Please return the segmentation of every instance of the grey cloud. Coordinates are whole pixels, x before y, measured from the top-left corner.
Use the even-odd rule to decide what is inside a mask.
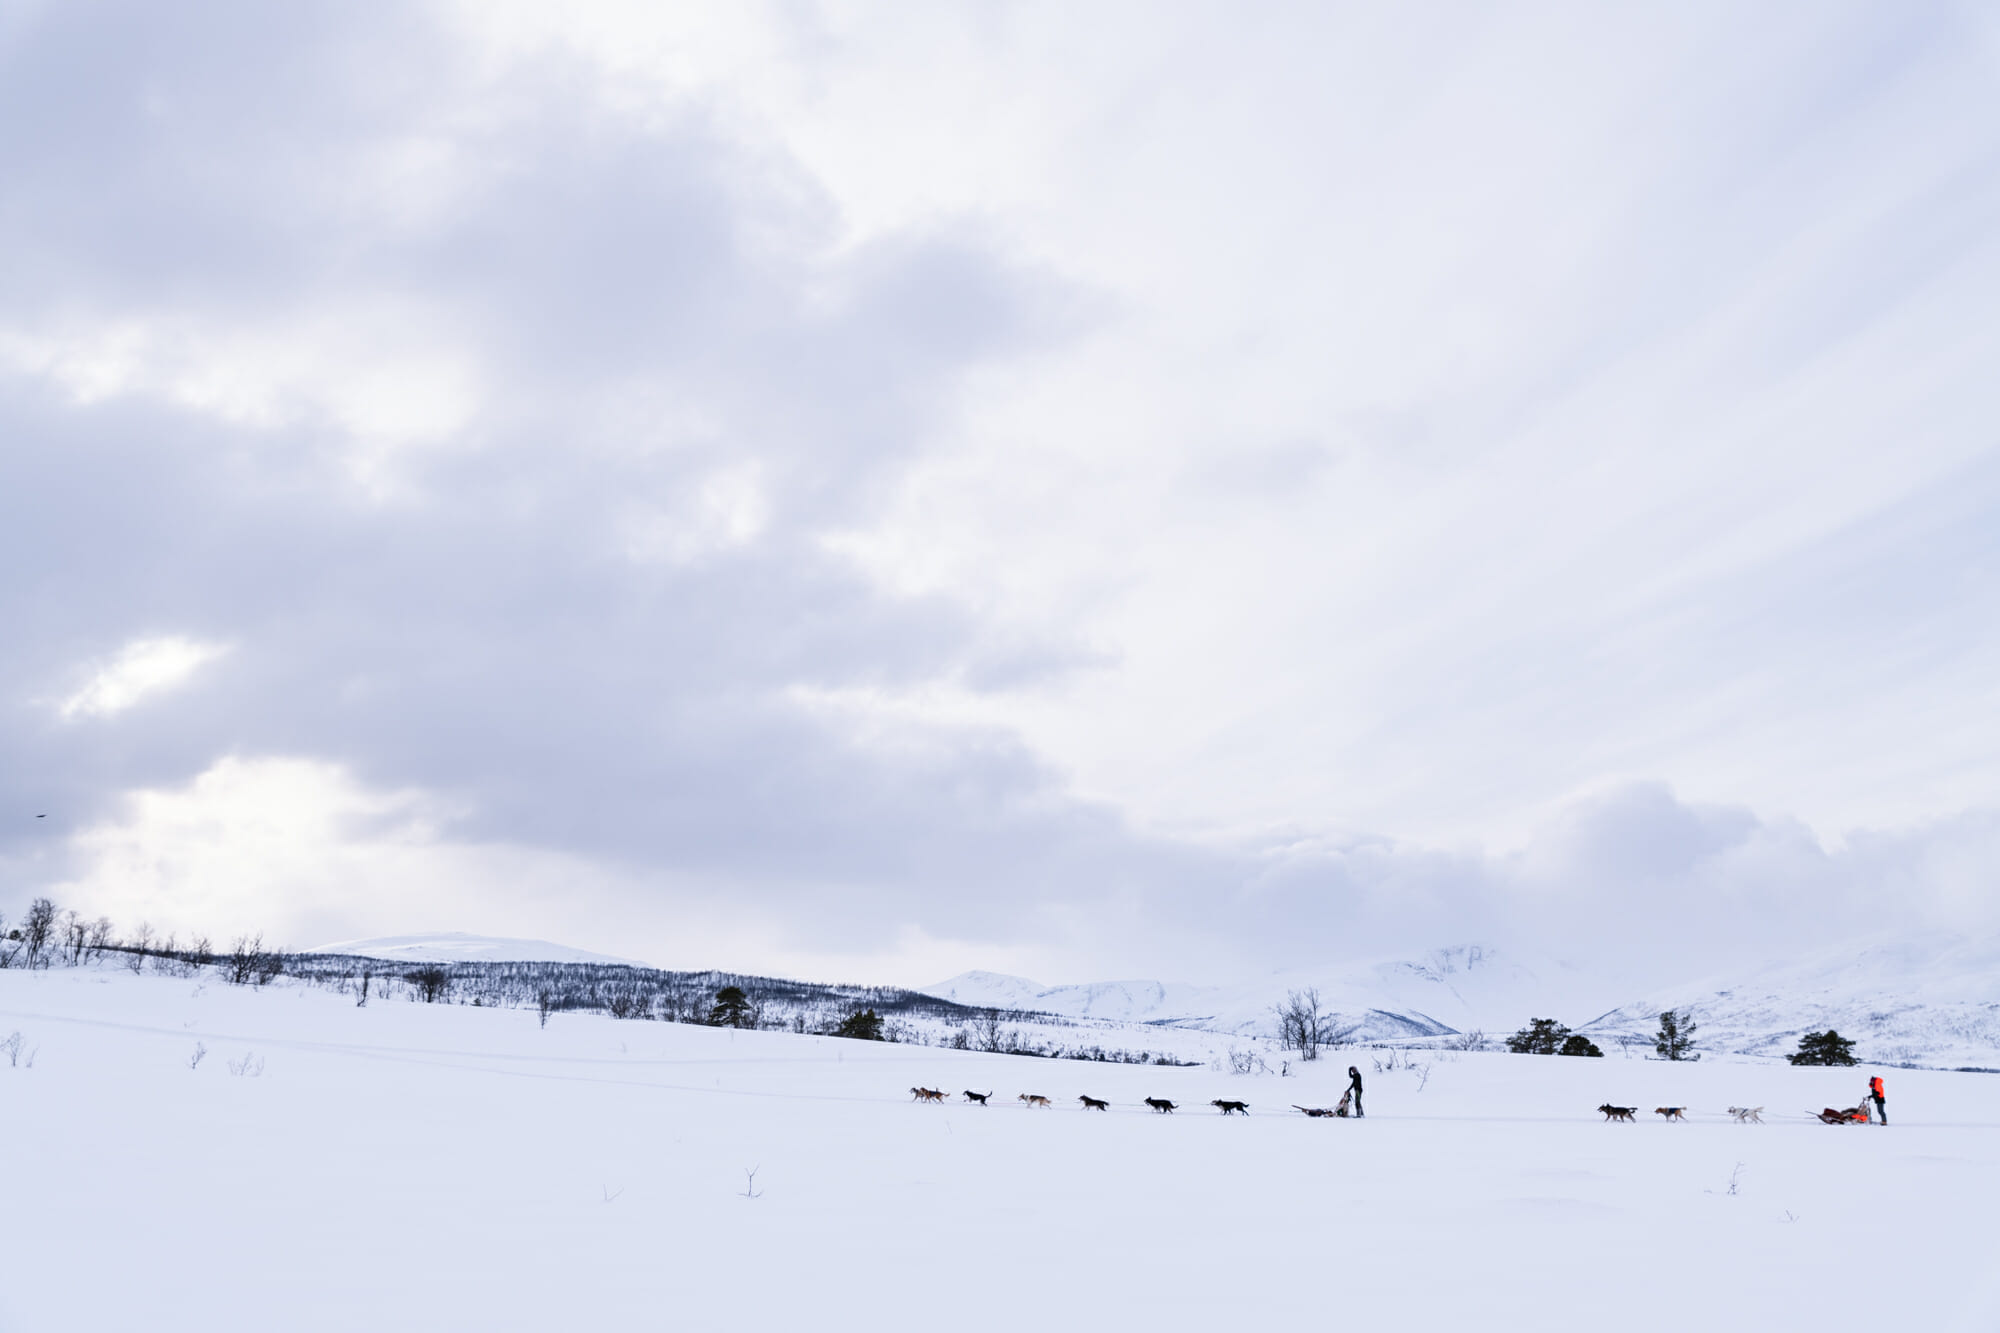
[[[381,297],[479,372],[478,400],[450,439],[398,445],[306,408],[265,423],[224,420],[141,384],[84,405],[46,378],[0,369],[0,626],[0,802],[11,812],[51,808],[68,829],[115,814],[123,791],[184,783],[225,754],[321,756],[381,788],[423,787],[463,806],[450,838],[552,849],[780,913],[827,947],[863,948],[904,922],[987,941],[1066,930],[1098,957],[1198,971],[1503,936],[1618,949],[1653,902],[1686,951],[1725,913],[1752,942],[1868,922],[1870,884],[1909,883],[1916,899],[1951,898],[1957,866],[1991,844],[1989,824],[1879,836],[1833,854],[1801,829],[1639,785],[1581,803],[1519,859],[1367,839],[1200,844],[1136,830],[1007,734],[958,730],[910,751],[858,745],[786,692],[953,681],[990,693],[1048,684],[1105,661],[1091,645],[1003,633],[947,599],[888,597],[824,550],[948,430],[952,387],[993,362],[1055,350],[1104,314],[1092,292],[1009,255],[975,226],[948,223],[838,251],[833,207],[803,175],[695,117],[642,131],[593,109],[586,71],[552,59],[490,81],[418,12],[354,6],[51,6],[0,39],[0,332],[33,334],[93,320],[161,321],[170,340],[203,323],[272,338],[348,300]],[[168,699],[107,720],[62,722],[47,706],[79,664],[137,636],[170,631],[232,643],[237,650]],[[620,533],[636,509],[674,529],[717,469],[752,468],[765,526],[687,559],[633,557]],[[1215,481],[1249,497],[1299,486],[1327,462],[1317,442],[1285,438]],[[0,824],[0,902],[61,874],[46,831]],[[1943,535],[1974,569],[1994,563],[1989,500],[1979,497]],[[1924,583],[1923,570],[1854,569],[1858,590],[1893,605]],[[375,449],[402,488],[385,500],[355,486],[354,453]],[[1431,700],[1408,731],[1463,725]],[[1994,472],[1972,469],[1967,494],[1992,495]],[[1779,573],[1766,591],[1774,604],[1802,592]]]
[[[412,224],[385,200],[344,205],[369,144],[417,123],[437,133],[460,70],[433,33],[336,8],[286,16],[224,8],[125,15],[56,13],[8,50],[11,125],[40,124],[46,137],[0,144],[20,190],[0,229],[21,277],[7,305],[16,320],[75,302],[109,315],[213,318],[274,326],[351,292],[387,291],[431,310],[492,386],[462,442],[392,458],[416,496],[376,505],[349,484],[338,423],[230,424],[140,392],[78,407],[47,383],[16,378],[0,387],[0,551],[24,576],[0,592],[0,613],[20,636],[0,684],[12,702],[47,697],[76,663],[147,631],[184,631],[236,642],[240,650],[163,704],[84,724],[17,702],[2,717],[11,809],[55,799],[70,827],[111,813],[122,790],[184,782],[222,754],[308,754],[341,762],[373,785],[437,789],[467,806],[452,836],[566,850],[639,870],[698,877],[748,901],[787,904],[825,938],[859,937],[912,918],[942,929],[1006,934],[1041,899],[1087,897],[1149,853],[1108,814],[1066,800],[1038,761],[1004,736],[961,744],[919,760],[858,750],[784,699],[786,687],[902,684],[975,666],[988,688],[1006,682],[980,626],[942,601],[885,598],[818,546],[818,532],[854,517],[881,476],[926,448],[946,386],[969,366],[1062,336],[1072,324],[1059,283],[948,231],[881,241],[843,259],[821,260],[828,215],[793,182],[762,192],[771,164],[746,158],[696,122],[644,135],[586,115],[546,68],[489,95],[506,114],[453,146],[476,163],[443,205]],[[712,466],[762,462],[773,519],[756,539],[687,564],[632,562],[614,538],[620,512],[641,500],[673,513]],[[594,408],[638,382],[695,407],[708,426],[696,438],[634,441]],[[1028,666],[1010,644],[1014,672],[1045,678],[1078,654],[1046,645]]]

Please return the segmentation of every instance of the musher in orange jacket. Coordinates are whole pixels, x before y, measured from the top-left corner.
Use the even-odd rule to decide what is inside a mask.
[[[1877,1118],[1883,1126],[1887,1125],[1885,1102],[1884,1082],[1880,1075],[1869,1078],[1869,1097],[1873,1103]]]

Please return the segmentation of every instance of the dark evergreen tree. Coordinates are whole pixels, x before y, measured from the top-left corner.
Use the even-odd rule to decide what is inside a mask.
[[[1563,1042],[1557,1053],[1564,1056],[1589,1057],[1603,1057],[1603,1051],[1595,1044],[1581,1034],[1571,1033]]]
[[[710,1010],[707,1023],[714,1026],[728,1026],[734,1028],[746,1028],[754,1025],[754,1016],[750,1002],[745,992],[740,987],[729,985],[716,992],[714,1004]]]
[[[1506,1040],[1507,1049],[1513,1053],[1548,1055],[1557,1053],[1570,1035],[1570,1029],[1553,1019],[1534,1018],[1527,1028],[1522,1029]]]
[[[883,1021],[872,1008],[851,1012],[835,1029],[833,1035],[847,1038],[879,1041],[884,1040]]]
[[[1656,1053],[1670,1061],[1697,1061],[1700,1057],[1694,1050],[1693,1036],[1697,1029],[1692,1011],[1667,1010],[1659,1015],[1660,1025],[1655,1038]]]
[[[1851,1052],[1853,1041],[1842,1038],[1835,1030],[1829,1029],[1823,1032],[1810,1032],[1801,1036],[1798,1050],[1787,1058],[1792,1065],[1852,1066],[1858,1063]]]

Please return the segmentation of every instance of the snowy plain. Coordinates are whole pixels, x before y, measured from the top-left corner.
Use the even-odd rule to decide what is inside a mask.
[[[1375,1070],[1393,1052],[1347,1047],[1289,1077],[1076,1062],[558,1014],[543,1029],[532,1012],[353,998],[280,982],[260,990],[110,967],[0,972],[0,1036],[23,1034],[15,1063],[0,1055],[0,1116],[9,1146],[0,1224],[0,1330],[681,1328],[1108,1327],[1620,1329],[2000,1328],[1991,1216],[2000,1176],[2000,1076],[1889,1070],[1891,1128],[1821,1126],[1804,1113],[1856,1101],[1869,1071],[1711,1059],[1696,1064],[1421,1052],[1417,1069]],[[1310,1120],[1287,1108],[1334,1102],[1352,1062],[1367,1079],[1365,1120]],[[993,1106],[914,1104],[917,1085],[994,1092]],[[1607,1100],[1642,1107],[1639,1124],[1605,1124],[1593,1108]],[[1735,1125],[1722,1111],[1731,1104],[1764,1105],[1766,1125]],[[1211,1098],[1247,1099],[1249,1117],[1217,1115]],[[1687,1105],[1691,1123],[1663,1123],[1652,1106]],[[1173,1116],[1144,1110],[1148,1095],[1182,1103]],[[1024,1091],[1055,1098],[1051,1111],[1015,1102]],[[1079,1108],[1082,1093],[1112,1101],[1109,1114]]]

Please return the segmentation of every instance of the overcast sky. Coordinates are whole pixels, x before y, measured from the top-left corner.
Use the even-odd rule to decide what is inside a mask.
[[[2000,16],[1982,4],[1334,5],[63,4],[0,0],[0,911],[43,893],[118,922],[303,944],[434,929],[537,936],[657,962],[920,984],[975,965],[1062,981],[1137,974],[1198,980],[1465,941],[1532,945],[1691,973],[1869,930],[2000,926]]]

